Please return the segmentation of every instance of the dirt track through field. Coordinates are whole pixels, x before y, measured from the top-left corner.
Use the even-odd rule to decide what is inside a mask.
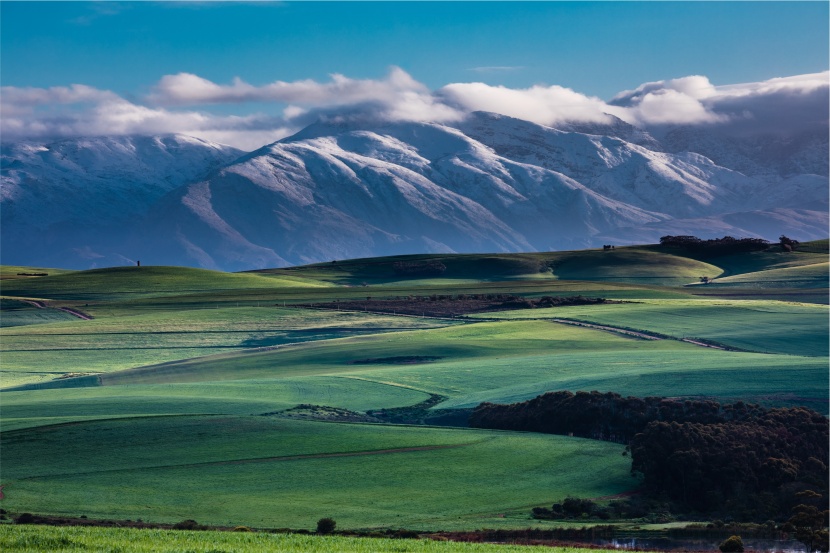
[[[94,318],[87,314],[75,309],[66,307],[55,307],[54,309],[64,312],[84,320],[91,320]],[[20,301],[27,303],[39,309],[50,309],[45,302],[37,300],[31,300],[21,299]]]
[[[591,328],[624,335],[647,340],[660,340],[664,339],[663,337],[641,331],[636,331],[608,326],[565,319],[546,319],[553,322],[583,327]]]
[[[624,335],[647,340],[653,340],[676,339],[642,331],[637,331],[615,327],[565,319],[546,319],[556,323],[567,324],[595,329]],[[736,350],[728,347],[690,338],[675,338],[679,341],[702,347],[715,349],[723,351]]]

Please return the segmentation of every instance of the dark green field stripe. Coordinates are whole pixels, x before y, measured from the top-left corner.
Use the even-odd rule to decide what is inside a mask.
[[[162,465],[147,467],[133,467],[92,471],[21,477],[17,481],[58,478],[99,474],[108,474],[122,472],[147,471],[163,469],[197,468],[202,467],[256,463],[304,460],[391,454],[461,448],[487,441],[486,439],[467,443],[399,448],[348,452],[310,454],[224,460],[182,464]]]

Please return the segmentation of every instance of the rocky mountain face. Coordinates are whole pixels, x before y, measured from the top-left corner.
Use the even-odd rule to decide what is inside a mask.
[[[662,234],[757,236],[773,239],[783,232],[797,239],[826,238],[828,201],[827,139],[821,136],[759,137],[739,141],[690,128],[670,129],[658,137],[618,120],[609,125],[564,125],[554,128],[481,111],[454,125],[415,123],[313,124],[297,134],[242,156],[234,149],[183,137],[76,140],[50,145],[16,144],[3,149],[3,263],[47,265],[59,258],[62,266],[86,267],[112,259],[140,259],[149,264],[182,264],[229,270],[241,270],[356,257],[425,252],[499,252],[582,248],[604,244],[656,242]],[[8,246],[7,234],[26,237],[57,237],[38,253]],[[103,236],[89,230],[104,225],[120,230]]]

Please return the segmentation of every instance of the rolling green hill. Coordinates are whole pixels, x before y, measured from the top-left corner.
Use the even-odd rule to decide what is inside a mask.
[[[125,267],[84,271],[43,270],[50,276],[16,278],[21,267],[0,267],[0,460],[5,509],[170,522],[196,517],[201,523],[306,528],[323,516],[334,516],[341,528],[406,527],[420,529],[521,528],[530,525],[530,509],[570,495],[598,498],[635,488],[619,444],[519,433],[387,424],[366,415],[381,409],[466,409],[485,401],[517,402],[554,390],[600,390],[640,396],[704,397],[785,406],[802,405],[828,413],[827,241],[817,241],[791,253],[774,246],[766,251],[705,258],[658,246],[525,254],[427,255],[355,260],[237,274],[173,267]],[[614,300],[586,305],[487,312],[444,318],[405,315],[383,308],[385,299],[427,302],[466,295],[531,298],[584,296]],[[378,300],[376,313],[352,302]],[[716,278],[711,285],[697,284],[700,276]]]

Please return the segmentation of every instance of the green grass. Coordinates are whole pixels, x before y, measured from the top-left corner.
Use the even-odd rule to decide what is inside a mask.
[[[286,269],[260,271],[259,274],[284,275],[301,275],[308,278],[341,284],[382,283],[396,283],[417,280],[396,275],[393,264],[398,261],[417,262],[437,260],[446,265],[446,271],[440,276],[440,280],[458,279],[473,281],[484,281],[526,279],[548,279],[589,280],[664,285],[679,285],[694,281],[701,275],[717,276],[723,272],[717,267],[701,261],[679,256],[656,252],[646,248],[630,247],[610,251],[596,250],[518,254],[448,254],[404,256],[351,260]],[[435,284],[436,279],[425,279]]]
[[[428,394],[404,387],[362,380],[331,377],[302,377],[278,379],[100,387],[41,390],[34,392],[2,392],[2,431],[73,421],[112,417],[136,417],[175,414],[222,414],[245,415],[267,413],[287,409],[301,403],[308,403],[342,408],[360,412],[372,409],[400,407],[416,404],[429,398]]]
[[[406,328],[433,327],[445,324],[439,321],[348,312],[300,310],[296,309],[242,307],[215,309],[154,311],[126,317],[109,316],[87,322],[58,311],[72,320],[64,323],[10,328],[0,331],[3,365],[0,369],[3,387],[47,381],[67,373],[99,373],[202,356],[220,352],[228,352]]]
[[[828,310],[826,306],[812,304],[754,300],[707,300],[703,299],[685,300],[652,300],[644,299],[634,303],[596,305],[500,312],[480,316],[519,320],[529,318],[564,318],[601,324],[656,332],[678,338],[703,338],[733,347],[757,352],[812,356],[828,356]]]
[[[0,265],[0,282],[0,287],[4,287],[9,284],[8,280],[30,280],[44,277],[35,277],[18,275],[20,273],[46,273],[50,276],[65,274],[76,272],[70,270],[51,268],[47,268],[24,266]]]
[[[819,253],[826,254],[830,253],[830,239],[821,239],[823,240],[818,240],[803,242],[798,246],[797,253]]]
[[[826,262],[806,265],[791,266],[746,273],[717,279],[706,286],[722,287],[726,286],[748,288],[827,288],[830,264]]]
[[[669,254],[691,258],[697,258],[720,268],[723,272],[722,277],[767,270],[801,266],[827,262],[828,260],[826,245],[822,248],[820,241],[806,243],[805,250],[798,250],[794,252],[786,252],[777,245],[773,245],[769,249],[762,251],[746,252],[715,256],[708,256],[705,251],[698,254],[679,248],[660,246],[649,246],[645,248],[656,253]],[[700,276],[714,277],[719,275],[702,273]]]
[[[240,275],[167,267],[127,267],[3,281],[0,386],[41,382],[30,390],[0,392],[0,463],[3,469],[4,509],[47,513],[174,522],[191,517],[208,524],[309,528],[322,516],[333,516],[342,527],[392,527],[462,529],[556,524],[529,519],[530,507],[548,504],[569,494],[590,497],[609,495],[636,486],[618,445],[552,436],[478,430],[296,421],[273,414],[305,402],[355,411],[411,406],[437,393],[447,399],[436,407],[472,407],[483,401],[515,402],[552,390],[600,390],[640,396],[699,396],[777,405],[805,405],[827,413],[828,307],[778,300],[791,297],[826,303],[826,240],[789,254],[776,250],[701,260],[651,247],[529,254],[431,255],[347,261]],[[294,309],[289,304],[358,299],[417,295],[474,293],[605,297],[633,303],[495,313],[452,322],[365,313]],[[750,352],[726,352],[670,340],[648,341],[536,319],[562,317],[720,342]],[[440,259],[448,269],[440,278],[412,279],[395,275],[393,263],[398,260]],[[50,305],[76,307],[96,318],[48,322],[37,317],[58,311],[33,309],[19,298],[50,298]],[[422,364],[353,364],[356,360],[427,356],[436,359]],[[719,277],[721,285],[685,286],[702,276]],[[82,379],[49,380],[68,373],[95,373]],[[9,326],[8,313],[27,324]],[[222,549],[244,551],[242,544]],[[5,266],[0,277],[16,270]]]
[[[78,318],[68,313],[54,309],[41,309],[22,302],[17,302],[24,305],[12,308],[3,307],[0,311],[0,328],[15,327],[53,323],[58,322],[77,321]]]
[[[255,288],[268,289],[320,287],[326,284],[292,276],[268,277],[249,273],[239,274],[180,267],[117,267],[75,272],[53,276],[12,280],[3,283],[3,294],[8,296],[35,297],[54,299],[93,301],[122,298],[155,296],[192,293],[203,291],[218,291]]]
[[[116,390],[125,385],[255,379],[264,380],[347,377],[440,394],[450,398],[441,406],[470,407],[482,401],[516,402],[550,390],[604,390],[634,395],[701,396],[755,400],[773,404],[806,402],[823,411],[827,406],[826,356],[813,357],[720,351],[672,340],[645,341],[596,330],[536,320],[479,323],[439,329],[408,331],[307,343],[261,353],[219,355],[102,375],[103,384]],[[441,356],[441,360],[421,365],[352,365],[358,359],[419,355]]]
[[[141,530],[125,528],[65,527],[0,525],[0,549],[8,553],[42,553],[46,551],[60,551],[64,553],[87,553],[91,551],[114,553],[158,553],[162,552],[199,553],[422,553],[538,553],[538,546],[527,546],[449,542],[429,540],[400,540],[354,537],[207,531],[203,532],[158,530]],[[551,553],[581,553],[582,549],[567,547],[544,548]]]
[[[620,445],[576,438],[495,431],[306,422],[257,417],[128,418],[8,432],[0,434],[6,509],[56,514],[83,514],[98,518],[137,518],[170,523],[190,517],[207,524],[271,527],[307,527],[323,516],[334,517],[342,528],[399,527],[418,529],[482,527],[506,512],[520,511],[524,518],[512,521],[519,527],[530,525],[529,507],[560,500],[567,496],[596,497],[619,493],[636,487]]]

